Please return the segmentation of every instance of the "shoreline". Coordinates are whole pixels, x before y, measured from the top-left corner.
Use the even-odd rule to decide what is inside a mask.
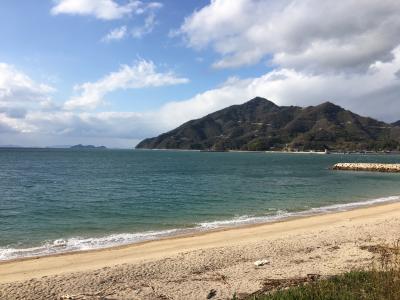
[[[213,153],[251,153],[284,154],[307,154],[330,155],[363,155],[384,156],[388,156],[392,155],[396,156],[400,155],[400,151],[377,151],[379,152],[361,151],[334,150],[327,152],[318,150],[300,151],[295,151],[273,150],[232,150],[230,149],[218,151],[220,150],[212,151],[214,150],[184,149],[175,149],[153,148],[133,148],[132,151],[146,151],[177,152],[190,152]],[[125,148],[120,150],[126,150]]]
[[[147,261],[153,261],[192,251],[212,249],[218,247],[227,247],[240,245],[265,239],[276,238],[276,237],[328,226],[337,225],[348,220],[360,220],[378,217],[400,215],[400,201],[391,203],[379,203],[338,212],[331,212],[309,216],[299,216],[262,224],[252,224],[230,228],[220,228],[203,232],[191,233],[179,236],[167,237],[155,240],[107,248],[63,253],[38,257],[22,258],[0,262],[0,284],[26,280],[75,272],[85,272],[127,264],[135,264]]]
[[[130,233],[118,233],[105,236],[80,238],[82,241],[89,240],[101,240],[114,238],[118,236],[132,235],[130,236],[142,235],[142,239],[132,240],[127,240],[117,243],[99,246],[92,246],[91,248],[75,249],[66,249],[61,246],[67,244],[68,240],[60,239],[53,241],[53,253],[43,253],[22,255],[18,257],[12,257],[8,259],[0,259],[0,266],[5,263],[10,262],[14,262],[51,257],[116,249],[158,241],[179,238],[191,237],[216,232],[271,224],[316,216],[320,216],[359,209],[399,202],[400,204],[400,195],[395,195],[354,202],[334,204],[295,212],[285,212],[273,215],[255,216],[242,216],[230,219],[213,221],[207,221],[198,223],[196,227],[186,228],[177,228],[164,230]],[[43,248],[48,250],[49,244],[39,246],[19,249],[9,248],[2,248],[18,252],[28,252],[28,250],[37,249]],[[61,244],[55,244],[57,241],[65,243]]]

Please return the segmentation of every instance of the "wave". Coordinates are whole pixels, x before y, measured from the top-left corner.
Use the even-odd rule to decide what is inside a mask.
[[[292,217],[298,217],[342,211],[350,210],[355,208],[369,206],[381,203],[396,202],[400,201],[400,196],[389,196],[380,198],[357,202],[330,205],[297,212],[290,212],[283,210],[278,210],[273,214],[258,216],[250,216],[246,215],[227,220],[221,220],[197,223],[195,227],[183,229],[183,228],[135,233],[128,233],[114,234],[102,237],[88,238],[90,237],[75,237],[67,239],[61,239],[45,242],[42,246],[21,249],[15,248],[0,248],[0,261],[29,257],[33,257],[79,251],[99,249],[119,246],[158,239],[173,236],[175,236],[202,231],[206,231],[221,228],[226,228],[247,225],[273,222],[283,220]]]
[[[184,229],[170,229],[172,230],[153,231],[138,233],[128,233],[114,234],[102,237],[95,238],[75,237],[67,239],[59,239],[52,241],[45,242],[42,246],[20,249],[14,248],[0,248],[0,260],[8,260],[26,257],[42,256],[63,253],[69,252],[90,250],[99,249],[117,246],[158,239],[160,238],[179,234],[184,232]]]
[[[274,215],[254,216],[250,216],[246,215],[233,218],[233,219],[217,221],[203,222],[197,224],[200,229],[214,229],[226,227],[231,227],[243,225],[248,225],[267,222],[272,222],[290,217],[294,213],[290,213],[285,210],[277,210]]]
[[[390,196],[369,200],[349,203],[343,204],[338,204],[309,209],[304,211],[290,212],[283,210],[278,210],[274,215],[256,216],[242,216],[238,217],[228,220],[217,221],[198,223],[201,228],[210,229],[214,229],[224,227],[246,225],[279,221],[285,219],[292,217],[311,216],[311,215],[342,211],[350,210],[355,208],[377,204],[382,203],[391,202],[395,202],[400,201],[400,196]]]

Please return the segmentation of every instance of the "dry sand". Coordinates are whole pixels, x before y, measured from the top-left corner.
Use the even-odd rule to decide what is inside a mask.
[[[234,293],[241,295],[259,290],[267,279],[282,279],[306,277],[310,273],[325,275],[336,274],[355,268],[371,266],[374,254],[363,246],[394,243],[400,236],[400,202],[349,211],[289,220],[282,222],[224,230],[184,237],[172,238],[105,250],[75,253],[0,263],[0,299],[69,299],[98,299],[206,299],[211,290],[214,290],[212,299],[230,299]],[[253,262],[264,259],[269,262],[263,266],[257,268]]]

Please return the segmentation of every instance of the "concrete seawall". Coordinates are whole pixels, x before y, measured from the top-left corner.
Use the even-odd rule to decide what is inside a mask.
[[[389,172],[400,173],[400,164],[390,164],[368,163],[337,163],[331,168],[334,170],[339,170],[360,171],[364,171],[383,172]]]

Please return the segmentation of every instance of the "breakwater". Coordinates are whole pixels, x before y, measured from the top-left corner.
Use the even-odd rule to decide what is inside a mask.
[[[400,173],[400,164],[391,164],[369,163],[337,163],[331,168],[334,170],[341,170],[358,171],[362,171],[381,172],[387,172]]]

